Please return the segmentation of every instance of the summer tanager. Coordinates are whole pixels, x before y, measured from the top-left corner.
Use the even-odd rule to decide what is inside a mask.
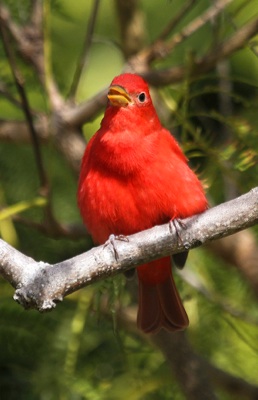
[[[201,184],[194,172],[187,166],[187,161],[178,144],[169,131],[162,127],[152,102],[146,82],[139,76],[127,73],[114,78],[108,92],[108,103],[100,128],[88,143],[82,162],[78,192],[78,202],[83,220],[95,243],[104,244],[111,235],[129,235],[151,227],[187,217],[203,212],[207,207],[207,201]],[[170,256],[137,267],[139,282],[139,305],[137,321],[138,327],[146,333],[155,333],[162,327],[170,331],[181,330],[188,326],[189,322],[174,282],[172,274]]]

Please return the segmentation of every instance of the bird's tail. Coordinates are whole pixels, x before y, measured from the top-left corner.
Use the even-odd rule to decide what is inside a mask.
[[[170,258],[168,257],[141,266],[137,268],[139,280],[139,304],[137,320],[137,324],[139,328],[146,333],[155,333],[159,331],[159,329],[164,328],[169,331],[175,331],[185,329],[189,324],[189,320],[179,295],[172,275]]]

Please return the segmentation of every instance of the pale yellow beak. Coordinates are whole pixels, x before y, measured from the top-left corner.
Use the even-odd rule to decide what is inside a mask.
[[[126,107],[130,102],[131,104],[132,100],[131,98],[124,88],[118,85],[112,85],[110,88],[107,96],[110,102],[113,106],[120,107]]]

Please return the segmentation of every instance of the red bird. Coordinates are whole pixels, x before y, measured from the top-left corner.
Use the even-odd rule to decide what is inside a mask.
[[[114,78],[108,92],[108,103],[100,128],[88,143],[83,157],[78,188],[78,202],[83,220],[95,243],[102,244],[106,242],[111,234],[120,235],[129,235],[154,226],[166,223],[172,220],[185,218],[203,212],[207,207],[207,201],[201,184],[194,172],[187,166],[187,160],[173,136],[161,125],[150,96],[147,83],[139,76],[127,73]],[[190,324],[173,279],[170,256],[160,259],[137,267],[139,282],[139,305],[137,321],[138,327],[146,333],[155,333],[162,327],[170,331],[182,330]]]

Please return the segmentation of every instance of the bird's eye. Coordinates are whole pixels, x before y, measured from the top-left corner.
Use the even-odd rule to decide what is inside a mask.
[[[139,101],[142,103],[144,102],[146,98],[146,94],[143,92],[141,92],[138,96]]]

